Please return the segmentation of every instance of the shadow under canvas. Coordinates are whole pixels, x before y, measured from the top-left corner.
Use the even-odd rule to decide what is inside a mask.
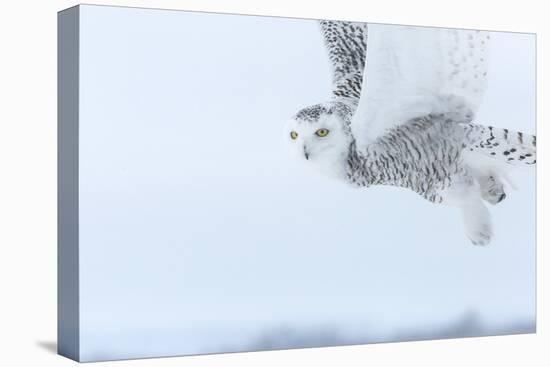
[[[35,344],[39,347],[51,353],[57,354],[57,342],[53,341],[36,341],[37,342]]]

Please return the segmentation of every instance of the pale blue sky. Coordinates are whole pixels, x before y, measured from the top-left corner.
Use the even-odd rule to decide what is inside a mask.
[[[81,354],[84,360],[218,352],[253,348],[259,337],[284,327],[305,334],[321,329],[336,330],[353,342],[366,332],[381,340],[401,330],[438,330],[469,313],[477,314],[489,332],[513,323],[532,323],[535,317],[535,170],[518,171],[516,178],[519,190],[510,192],[506,201],[491,209],[496,235],[489,248],[474,247],[465,239],[458,211],[428,203],[412,192],[388,187],[357,190],[312,174],[290,161],[284,149],[282,130],[284,121],[303,106],[329,99],[330,72],[315,20],[306,20],[91,6],[81,6],[80,155],[80,238]],[[535,40],[533,35],[494,32],[488,91],[477,122],[534,133]]]

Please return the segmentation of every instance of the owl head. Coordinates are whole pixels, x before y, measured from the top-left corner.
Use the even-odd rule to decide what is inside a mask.
[[[309,164],[332,163],[336,160],[346,159],[352,139],[350,124],[352,112],[351,108],[347,105],[341,102],[327,102],[310,106],[302,109],[291,118],[286,124],[284,133],[288,146],[290,152],[292,156]]]

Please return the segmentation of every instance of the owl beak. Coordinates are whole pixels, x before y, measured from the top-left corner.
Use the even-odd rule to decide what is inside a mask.
[[[309,159],[309,155],[310,155],[305,145],[304,146],[304,155],[307,161]]]

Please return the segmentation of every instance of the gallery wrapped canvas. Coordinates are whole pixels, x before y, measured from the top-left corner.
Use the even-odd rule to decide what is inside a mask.
[[[89,361],[360,344],[535,332],[535,34],[377,24],[329,20],[296,19],[134,8],[82,5],[59,12],[58,239],[58,353],[79,361]]]

